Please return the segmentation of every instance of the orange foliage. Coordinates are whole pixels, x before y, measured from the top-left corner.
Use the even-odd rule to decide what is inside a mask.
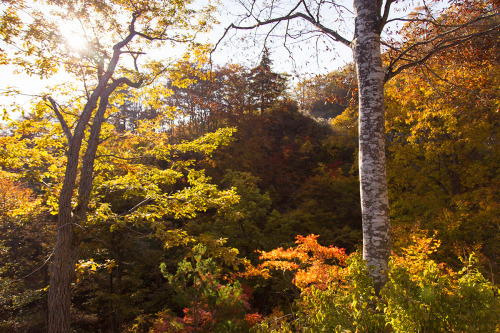
[[[34,211],[38,207],[39,201],[35,200],[31,190],[10,179],[7,175],[0,173],[0,220],[2,217],[17,218],[21,216],[25,216]]]
[[[318,235],[311,234],[305,237],[300,235],[296,237],[296,247],[286,249],[280,248],[267,252],[261,251],[260,259],[265,261],[256,267],[249,264],[243,276],[248,277],[255,276],[270,277],[269,270],[275,270],[290,271],[295,273],[293,281],[296,286],[301,290],[305,290],[314,285],[316,288],[324,290],[332,281],[337,280],[342,276],[345,269],[345,263],[347,256],[344,249],[331,246],[328,247],[322,246],[317,242]]]

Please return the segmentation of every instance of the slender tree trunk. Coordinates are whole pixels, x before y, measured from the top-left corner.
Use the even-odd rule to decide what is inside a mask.
[[[359,167],[363,230],[363,257],[366,261],[375,285],[377,293],[387,281],[388,262],[391,250],[391,240],[385,156],[385,125],[384,102],[384,72],[382,64],[380,49],[379,17],[377,0],[355,0],[354,3],[356,20],[355,25],[355,38],[352,45],[357,71],[357,76],[359,95]]]
[[[50,286],[48,298],[49,306],[48,328],[49,333],[65,333],[70,332],[70,294],[71,296],[70,288],[74,270],[74,254],[72,250],[73,233],[72,228],[69,224],[58,232],[56,250],[54,254],[54,260],[52,264]]]
[[[57,239],[54,251],[54,258],[51,266],[50,285],[48,295],[48,333],[66,333],[70,332],[71,283],[73,276],[76,257],[73,241],[73,223],[71,201],[72,196],[77,173],[78,156],[74,157],[71,153],[68,156],[68,163],[64,181],[59,200]],[[78,155],[77,151],[72,153]]]

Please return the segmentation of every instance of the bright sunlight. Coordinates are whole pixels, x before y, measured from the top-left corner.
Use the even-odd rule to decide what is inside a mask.
[[[66,23],[65,25],[60,27],[59,30],[64,39],[65,44],[73,51],[79,53],[86,49],[88,45],[87,39],[85,35],[81,33],[77,27],[73,27],[71,23]]]

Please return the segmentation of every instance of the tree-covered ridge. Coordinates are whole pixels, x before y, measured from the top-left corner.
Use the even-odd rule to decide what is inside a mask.
[[[196,44],[197,61],[187,57],[168,68],[153,67],[160,72],[154,85],[148,73],[129,77],[139,66],[116,74],[143,81],[139,87],[113,84],[121,78],[111,78],[107,87],[117,89],[99,97],[82,134],[75,185],[70,196],[73,254],[69,281],[71,330],[82,332],[492,332],[500,330],[498,276],[499,233],[498,176],[498,31],[475,35],[458,47],[445,49],[418,66],[407,68],[385,84],[385,137],[393,244],[385,287],[374,285],[370,269],[360,255],[362,239],[357,154],[358,93],[353,66],[303,81],[292,92],[287,75],[275,72],[274,54],[264,47],[261,60],[255,68],[230,63],[220,67],[204,65],[204,48]],[[70,90],[42,95],[19,117],[0,125],[0,328],[14,332],[47,332],[47,302],[59,232],[68,225],[60,225],[60,199],[75,131],[89,100],[84,94],[63,98]],[[400,58],[389,50],[382,55],[386,66],[419,58],[427,51],[419,43],[421,33],[442,34],[441,26],[429,30],[430,20],[420,18],[421,8],[402,30],[401,48],[410,46],[409,58]],[[443,27],[453,23],[453,14],[460,13],[462,24],[479,12],[490,12],[494,2],[468,0],[440,13]],[[22,35],[23,27],[14,14],[29,3],[2,1],[12,12],[3,16],[6,43]],[[114,6],[127,12],[160,10],[154,3],[117,1],[87,3],[106,14]],[[478,25],[464,26],[473,34],[498,24],[496,15]],[[83,216],[81,184],[92,179]],[[94,149],[93,167],[88,169],[88,151]],[[167,15],[196,15],[188,10]],[[55,1],[54,6],[69,5],[73,2]],[[121,55],[140,56],[127,49]],[[206,28],[197,21],[193,30]],[[87,92],[95,91],[90,80]],[[189,37],[175,42],[192,42]]]

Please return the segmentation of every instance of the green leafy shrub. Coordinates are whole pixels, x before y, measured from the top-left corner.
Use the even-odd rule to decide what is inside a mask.
[[[384,310],[387,323],[391,325],[395,332],[493,332],[500,327],[500,305],[495,286],[484,278],[477,268],[477,262],[472,255],[466,263],[465,267],[458,273],[446,268],[443,264],[438,264],[429,257],[436,251],[441,243],[431,238],[414,238],[414,244],[403,249],[403,256],[393,256],[390,266],[389,281],[381,292],[386,304]]]
[[[250,327],[260,319],[260,315],[247,313],[250,307],[241,285],[238,281],[225,284],[221,283],[220,269],[212,258],[206,258],[206,247],[200,243],[193,248],[193,260],[185,260],[180,263],[175,274],[170,274],[165,271],[165,265],[161,265],[164,275],[177,293],[179,300],[184,306],[183,317],[177,317],[168,310],[158,313],[158,318],[154,324],[152,332],[156,333],[165,332],[225,332],[229,333],[248,332]]]
[[[484,278],[477,268],[477,260],[471,255],[460,272],[456,272],[432,260],[431,255],[440,247],[440,242],[432,238],[414,237],[412,245],[402,249],[403,255],[393,255],[390,265],[389,280],[378,296],[376,294],[365,263],[359,253],[351,253],[344,268],[340,262],[336,268],[329,271],[337,273],[326,288],[314,284],[302,290],[301,298],[296,301],[296,311],[288,316],[272,314],[253,328],[254,332],[314,332],[391,332],[398,333],[419,332],[476,332],[481,333],[500,332],[500,304],[498,288]],[[326,264],[322,268],[329,270]]]
[[[347,262],[347,267],[343,276],[336,280],[325,290],[314,288],[304,294],[298,304],[300,308],[298,315],[301,326],[301,331],[306,332],[378,332],[382,331],[383,326],[383,318],[376,308],[378,299],[375,294],[375,290],[372,282],[370,278],[365,264],[360,255],[356,253],[350,256]]]

